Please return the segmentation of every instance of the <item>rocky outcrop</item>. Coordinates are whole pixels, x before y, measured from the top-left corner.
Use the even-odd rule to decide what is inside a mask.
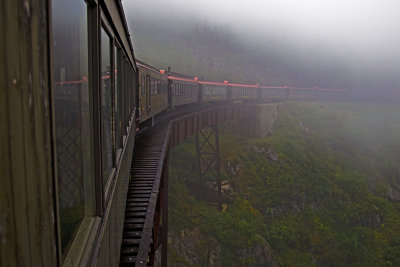
[[[262,236],[256,235],[256,243],[252,246],[248,248],[238,251],[239,256],[241,260],[246,261],[250,260],[251,259],[255,260],[251,263],[249,263],[245,266],[260,266],[271,267],[278,266],[278,262],[275,258],[273,254],[272,250],[270,246]]]
[[[226,163],[224,165],[226,173],[233,176],[240,176],[242,169],[243,165],[240,163],[235,165],[232,163],[228,161],[226,161]]]
[[[386,196],[390,201],[400,201],[400,186],[398,185],[390,185],[387,187]]]
[[[221,196],[222,202],[231,203],[233,202],[234,198],[234,189],[232,184],[227,180],[223,180],[222,182],[221,180]],[[207,187],[214,191],[214,192],[218,192],[218,186],[216,182],[215,182],[210,181],[206,182]]]
[[[212,237],[202,234],[199,228],[195,227],[194,229],[187,229],[181,230],[179,234],[171,233],[168,238],[169,248],[170,251],[174,251],[179,254],[173,257],[179,257],[179,262],[184,266],[222,266],[220,261],[221,259],[222,249],[219,243]],[[273,267],[279,265],[274,255],[270,246],[263,237],[256,235],[254,239],[254,243],[244,249],[239,250],[234,252],[239,256],[239,260],[247,266],[260,266]],[[158,251],[155,264],[160,263],[160,252]]]
[[[221,247],[218,243],[214,238],[203,235],[198,227],[191,229],[187,228],[180,231],[178,234],[174,232],[170,233],[168,238],[169,248],[171,250],[178,252],[178,257],[180,258],[180,262],[182,262],[182,266],[194,265],[195,266],[220,266],[219,262],[221,251]]]
[[[253,151],[261,155],[272,161],[277,162],[279,161],[278,153],[271,147],[266,148],[266,147],[254,145],[246,145],[245,148],[246,150]]]

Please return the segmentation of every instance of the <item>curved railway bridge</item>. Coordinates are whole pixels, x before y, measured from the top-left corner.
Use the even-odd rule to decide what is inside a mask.
[[[164,120],[155,127],[145,130],[137,136],[136,143],[133,154],[131,173],[126,200],[126,208],[122,242],[120,264],[122,266],[145,266],[154,262],[154,254],[160,243],[162,243],[162,265],[166,267],[167,261],[168,206],[168,163],[169,153],[172,148],[191,136],[196,135],[198,155],[200,158],[201,148],[208,144],[212,145],[215,156],[216,164],[208,160],[205,167],[218,169],[216,177],[220,192],[218,141],[218,124],[233,120],[239,120],[256,116],[257,105],[237,104],[201,109],[190,113],[186,115]],[[205,134],[201,131],[208,127],[212,128],[211,134]],[[198,144],[200,134],[204,137],[202,144]],[[213,145],[210,139],[212,133],[215,137]],[[199,157],[199,170],[201,174],[205,169],[201,170]]]

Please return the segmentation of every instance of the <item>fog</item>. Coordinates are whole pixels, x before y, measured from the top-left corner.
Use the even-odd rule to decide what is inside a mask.
[[[172,0],[168,1],[152,0],[122,0],[128,21],[132,18],[150,20],[161,23],[168,23],[185,26],[189,22],[201,22],[227,29],[237,35],[242,42],[266,51],[284,47],[287,59],[311,61],[317,55],[319,60],[330,62],[347,71],[349,76],[358,79],[376,77],[376,88],[382,80],[387,84],[380,86],[387,90],[400,89],[399,75],[400,65],[400,1],[390,0],[278,0],[217,1],[213,0],[194,1]],[[135,37],[135,25],[129,25],[131,31]]]

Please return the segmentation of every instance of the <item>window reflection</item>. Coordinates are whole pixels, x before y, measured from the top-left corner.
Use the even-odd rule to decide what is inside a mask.
[[[52,5],[53,47],[53,67],[55,122],[58,184],[59,196],[61,240],[62,250],[65,256],[84,216],[87,205],[91,201],[90,186],[92,180],[91,165],[93,161],[91,150],[91,135],[89,101],[88,66],[87,6],[83,0],[72,0],[68,1],[53,1]]]
[[[121,93],[119,92],[121,91],[119,81],[120,77],[119,76],[119,66],[118,68],[121,54],[120,56],[121,51],[118,47],[114,47],[114,76],[115,74],[114,81],[114,101],[115,133],[115,140],[116,148],[121,148],[122,146],[122,138],[121,134],[122,130],[121,128],[122,126],[120,116],[120,102],[119,98]]]
[[[101,90],[101,113],[102,135],[102,154],[103,176],[103,183],[105,187],[108,177],[113,166],[113,158],[112,135],[112,104],[111,71],[110,38],[103,28],[101,30],[101,84],[100,82]]]

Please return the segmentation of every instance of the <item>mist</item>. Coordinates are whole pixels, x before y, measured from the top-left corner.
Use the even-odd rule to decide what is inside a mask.
[[[183,31],[192,25],[199,24],[215,27],[218,31],[228,33],[235,36],[248,50],[255,50],[262,57],[269,54],[279,58],[285,64],[293,69],[307,68],[312,72],[316,70],[328,72],[340,71],[341,75],[336,75],[338,80],[336,85],[361,89],[366,88],[378,90],[400,90],[399,72],[400,68],[400,17],[397,13],[400,9],[400,2],[393,0],[384,0],[380,1],[364,0],[339,1],[327,0],[323,1],[313,0],[296,1],[292,0],[268,1],[253,0],[236,2],[207,0],[201,1],[192,1],[172,0],[167,2],[158,0],[146,1],[142,0],[134,1],[123,0],[123,3],[130,30],[133,35],[133,42],[141,36],[135,35],[135,28],[141,23],[149,23],[166,27],[172,32]],[[331,86],[333,81],[326,81]]]

